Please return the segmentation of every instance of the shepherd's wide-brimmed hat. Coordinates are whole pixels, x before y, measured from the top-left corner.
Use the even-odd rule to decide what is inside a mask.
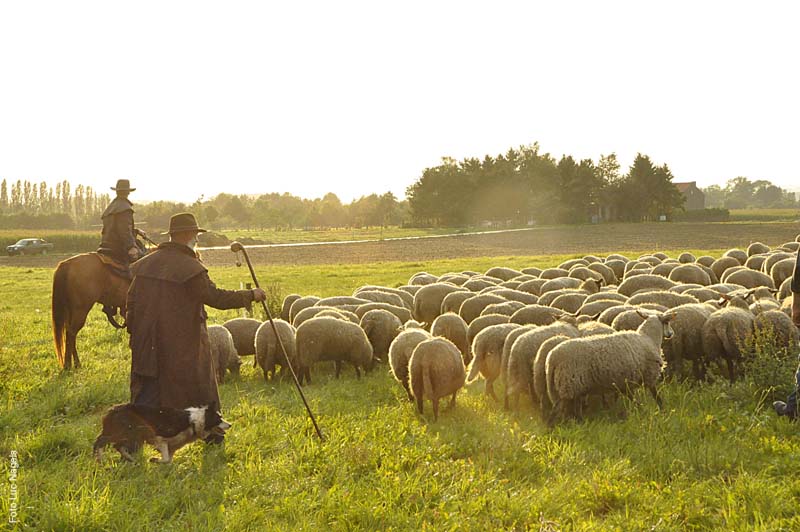
[[[135,191],[137,188],[130,188],[130,183],[128,179],[119,179],[115,187],[111,187],[111,190],[117,191],[128,192]]]
[[[162,233],[164,235],[181,232],[190,231],[195,231],[199,233],[208,231],[205,229],[199,228],[195,216],[191,213],[186,212],[184,213],[179,213],[174,215],[170,218],[169,231]]]

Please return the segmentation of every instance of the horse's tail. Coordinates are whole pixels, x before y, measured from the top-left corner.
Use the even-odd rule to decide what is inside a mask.
[[[56,269],[53,279],[52,300],[51,310],[53,331],[56,354],[59,364],[63,369],[65,362],[65,344],[66,328],[69,317],[69,309],[68,286],[67,278],[68,272],[68,266],[65,262],[61,262]]]

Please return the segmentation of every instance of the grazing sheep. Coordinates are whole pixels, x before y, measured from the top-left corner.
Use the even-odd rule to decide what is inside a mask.
[[[429,333],[421,329],[416,328],[403,331],[396,337],[390,346],[389,353],[389,363],[392,375],[400,382],[407,393],[409,401],[413,401],[413,397],[411,391],[409,383],[409,364],[412,353],[418,344],[432,338]]]
[[[551,307],[560,309],[569,314],[575,314],[582,305],[588,296],[584,293],[565,293],[555,298],[550,304]]]
[[[414,295],[423,287],[420,285],[404,285],[399,287],[398,286],[398,290],[408,293],[412,298],[412,309],[413,307],[413,299]]]
[[[747,249],[747,253],[748,257],[752,257],[753,255],[762,254],[768,253],[770,251],[770,247],[760,242],[754,242],[749,245]]]
[[[217,379],[217,382],[223,383],[227,369],[233,373],[238,374],[241,361],[236,351],[233,338],[228,329],[220,325],[209,325],[207,329],[211,353],[211,357],[214,362]]]
[[[476,295],[475,296],[464,301],[461,306],[458,313],[464,320],[468,324],[478,317],[485,308],[492,304],[503,303],[508,300],[504,298],[490,293]]]
[[[576,266],[586,266],[590,263],[584,259],[580,258],[576,258],[574,259],[570,259],[559,264],[558,268],[563,269],[568,271]]]
[[[654,275],[659,275],[668,278],[673,270],[680,266],[680,264],[674,263],[662,263],[652,268],[651,273]]]
[[[362,292],[371,292],[375,291],[393,294],[402,299],[403,304],[401,306],[411,310],[413,307],[413,295],[403,290],[397,288],[393,288],[376,285],[366,285],[360,287],[354,291],[353,296],[356,297],[362,297],[358,294]]]
[[[543,419],[547,419],[547,414],[552,406],[547,393],[546,366],[547,357],[554,347],[569,339],[581,336],[570,336],[561,334],[546,339],[540,346],[533,359],[532,380],[533,391],[532,398],[534,402],[534,406],[538,406]]]
[[[584,266],[579,267],[575,267],[570,270],[568,277],[572,278],[576,278],[584,281],[588,279],[592,279],[603,282],[606,280],[603,275],[589,268]]]
[[[472,321],[468,327],[467,336],[469,344],[471,346],[476,335],[481,331],[487,327],[500,324],[508,324],[510,316],[499,314],[487,314],[479,317]],[[469,359],[465,359],[465,365],[468,365],[471,360],[472,356],[470,356]]]
[[[679,283],[692,284],[697,284],[703,286],[712,285],[710,276],[700,267],[694,264],[682,264],[673,269],[667,277],[671,280]]]
[[[256,361],[262,370],[265,381],[276,374],[276,365],[280,365],[282,369],[280,374],[284,375],[287,370],[288,365],[279,345],[270,322],[264,322],[257,331],[255,340],[256,356]],[[291,363],[295,366],[296,358],[295,327],[284,320],[273,320],[282,344]]]
[[[723,257],[731,257],[735,259],[743,266],[749,256],[746,252],[739,249],[730,249],[723,254]]]
[[[289,322],[293,322],[297,314],[304,309],[313,306],[321,299],[316,296],[305,296],[296,300],[291,304],[289,314]]]
[[[467,289],[446,283],[427,284],[417,292],[414,297],[414,306],[412,314],[413,318],[422,323],[427,323],[432,324],[436,317],[441,314],[442,303],[446,295],[455,292],[465,292]]]
[[[625,274],[622,279],[623,281],[632,277],[637,276],[644,275],[648,275],[652,274],[653,268],[647,267],[642,268],[634,268],[627,272]]]
[[[538,301],[538,297],[530,294],[526,292],[507,288],[500,288],[491,292],[494,296],[499,296],[509,301],[514,301],[522,303],[523,305],[536,304]]]
[[[466,275],[454,273],[444,274],[439,278],[439,282],[445,282],[454,284],[459,286],[463,286],[466,282],[470,280],[470,277]]]
[[[800,249],[800,242],[788,242],[781,245],[780,248],[781,249],[789,251],[793,253],[797,253]]]
[[[788,258],[776,262],[772,267],[769,274],[773,281],[775,287],[780,287],[786,279],[791,279],[794,273],[796,258]]]
[[[535,280],[526,281],[517,287],[517,291],[522,291],[537,296],[541,295],[541,287],[550,280],[544,279],[533,279]]]
[[[381,360],[386,360],[391,343],[394,339],[403,329],[403,324],[397,316],[385,310],[379,309],[371,310],[364,314],[359,324],[366,334],[372,347],[373,357],[377,358]]]
[[[702,337],[703,350],[708,361],[726,361],[729,379],[732,383],[736,376],[736,366],[742,357],[741,347],[746,338],[752,334],[754,329],[754,317],[750,311],[746,300],[750,297],[751,291],[743,295],[735,295],[721,294],[726,306],[712,313],[703,326]]]
[[[579,316],[598,316],[608,309],[617,306],[621,306],[626,304],[617,300],[606,300],[602,299],[589,302],[584,301],[583,305],[576,311]]]
[[[654,267],[660,264],[667,258],[666,255],[662,255],[664,258],[655,254],[652,255],[644,255],[640,256],[637,260],[648,264],[652,267]]]
[[[524,268],[521,270],[523,274],[530,275],[535,277],[539,277],[543,270],[541,268],[531,267],[527,267],[529,268]]]
[[[520,271],[505,267],[492,267],[484,274],[488,276],[497,278],[503,281],[508,281],[518,276],[524,274]]]
[[[467,289],[474,293],[475,292],[479,292],[484,289],[498,285],[498,283],[490,278],[484,277],[476,277],[471,279],[463,284],[463,288]]]
[[[691,361],[693,365],[693,372],[695,379],[701,380],[705,379],[706,358],[705,360],[702,339],[703,326],[714,310],[709,306],[704,304],[691,303],[673,308],[674,319],[670,322],[675,335],[669,341],[664,343],[663,348],[664,357],[667,364],[667,371],[674,376],[682,374],[683,361]]]
[[[763,266],[768,256],[767,254],[761,254],[749,256],[744,266],[749,269],[762,271]]]
[[[516,323],[522,325],[532,324],[535,325],[547,325],[556,321],[556,319],[565,313],[559,309],[554,308],[536,304],[538,305],[528,305],[515,312],[510,319],[510,323]]]
[[[775,284],[771,277],[761,272],[744,269],[739,271],[734,272],[727,277],[726,282],[737,284],[745,287],[746,288],[757,288],[763,286],[770,288],[775,288]]]
[[[360,323],[360,318],[353,312],[348,311],[340,308],[326,308],[317,313],[315,317],[323,317],[327,316],[345,320],[356,324]]]
[[[616,317],[624,312],[631,310],[636,310],[637,307],[634,307],[633,305],[623,304],[619,306],[612,307],[602,312],[598,318],[598,322],[611,326],[613,322]]]
[[[359,299],[364,299],[376,303],[383,303],[395,306],[396,307],[405,308],[405,302],[400,296],[390,293],[377,290],[368,290],[364,291],[358,292],[357,297]],[[357,304],[363,304],[362,302]]]
[[[310,372],[310,367],[318,361],[335,361],[336,379],[340,374],[342,362],[348,362],[354,366],[357,378],[361,378],[360,367],[366,371],[370,370],[374,364],[372,347],[366,334],[360,326],[349,322],[329,317],[315,317],[302,324],[296,331],[296,349],[298,364],[298,378],[301,384],[306,383],[311,383]]]
[[[681,264],[693,263],[697,260],[695,256],[692,254],[688,252],[684,252],[679,255],[678,260]]]
[[[506,385],[504,406],[507,410],[511,404],[518,405],[520,392],[530,393],[533,397],[533,369],[534,359],[541,345],[546,339],[558,335],[564,335],[576,338],[579,334],[577,327],[569,323],[559,321],[550,325],[539,327],[526,332],[517,338],[510,351],[505,376]]]
[[[540,273],[539,278],[544,279],[550,280],[559,278],[568,277],[569,271],[565,269],[561,268],[547,268]]]
[[[488,306],[481,312],[481,316],[492,314],[502,314],[509,317],[517,311],[525,306],[524,304],[517,301],[508,301],[508,302],[492,304]]]
[[[467,382],[473,382],[481,374],[486,381],[485,394],[491,396],[496,402],[498,399],[493,388],[494,381],[501,375],[502,354],[504,345],[508,336],[512,331],[523,327],[517,324],[504,323],[488,326],[476,334],[472,342],[471,347],[473,358],[469,367]]]
[[[621,260],[614,259],[610,260],[606,260],[604,264],[608,267],[613,271],[616,278],[616,283],[620,279],[622,279],[624,275],[627,262]]]
[[[420,323],[415,320],[412,319],[407,321],[404,324],[404,328],[405,330],[414,329],[426,329],[428,328],[424,324]]]
[[[549,292],[567,289],[577,289],[582,285],[582,280],[569,277],[561,277],[552,279],[543,284],[540,289],[540,295],[543,295]]]
[[[258,320],[250,318],[236,318],[224,322],[223,326],[231,333],[236,350],[239,356],[251,355],[255,355],[255,334],[262,322]]]
[[[471,342],[468,336],[468,328],[466,322],[457,314],[451,313],[447,313],[439,316],[435,319],[431,327],[431,334],[435,337],[444,337],[451,341],[459,350],[465,363],[468,363],[471,358],[470,349]]]
[[[508,364],[511,350],[513,345],[520,336],[526,332],[540,327],[535,325],[522,325],[521,327],[510,332],[506,337],[503,347],[501,358],[501,368],[500,376],[505,384],[505,379],[508,372]]]
[[[619,293],[629,297],[639,290],[646,289],[650,289],[667,290],[677,284],[675,282],[658,275],[648,274],[643,274],[630,277],[622,281],[618,288]]]
[[[587,255],[582,258],[590,264],[590,265],[594,263],[601,263],[604,261],[601,258],[593,255]]]
[[[301,295],[297,294],[290,294],[285,297],[282,303],[281,318],[285,321],[290,321],[290,310],[291,306],[294,302],[302,297]]]
[[[510,289],[515,290],[524,281],[520,281],[510,280],[512,281],[508,281],[502,282],[499,286],[501,287]]]
[[[791,318],[781,311],[777,309],[775,310],[769,310],[759,313],[754,320],[754,331],[762,333],[766,331],[771,331],[775,339],[775,346],[778,348],[787,348],[790,354],[796,354],[800,337],[800,332],[793,323]]]
[[[581,336],[590,336],[612,334],[617,332],[612,326],[596,321],[585,321],[578,324],[578,329]]]
[[[349,319],[345,314],[346,311],[343,311],[334,307],[326,306],[321,306],[319,307],[315,306],[313,307],[305,308],[297,314],[291,324],[296,328],[306,321],[324,312],[330,312],[334,313],[334,317],[337,317],[341,319]],[[358,318],[356,317],[355,323],[358,323]],[[354,315],[352,312],[348,314]]]
[[[709,267],[714,263],[716,259],[711,256],[706,255],[699,257],[696,259],[696,263],[704,266]]]
[[[713,290],[703,287],[705,288],[690,288],[683,293],[697,298],[700,302],[704,302],[718,300],[720,296],[720,292]]]
[[[790,278],[783,281],[780,286],[776,295],[777,299],[782,301],[791,296],[792,292],[791,287],[793,279]]]
[[[384,303],[368,303],[356,307],[354,314],[360,319],[363,315],[372,310],[385,310],[397,316],[400,321],[405,323],[413,318],[410,311],[404,307],[400,307]]]
[[[321,299],[315,303],[315,306],[337,307],[353,305],[356,307],[365,304],[373,302],[373,301],[359,297],[347,296],[334,296]],[[398,305],[402,307],[402,304]]]
[[[599,301],[602,300],[607,301],[611,300],[616,301],[623,303],[627,302],[628,297],[621,294],[615,291],[602,291],[589,295],[586,300],[585,304],[591,303],[595,301]]]
[[[749,270],[744,266],[738,265],[740,266],[734,266],[729,268],[725,270],[720,278],[721,282],[727,282],[727,279],[734,273],[740,271],[753,271]]]
[[[611,326],[618,331],[633,331],[637,330],[644,320],[642,313],[642,309],[638,308],[633,308],[635,309],[621,312],[613,319]]]
[[[434,338],[419,343],[413,351],[409,364],[409,382],[412,394],[416,400],[419,413],[423,414],[423,399],[430,399],[433,403],[434,421],[438,420],[439,400],[443,397],[453,395],[448,409],[455,406],[457,391],[464,386],[466,374],[462,358],[458,348],[451,342],[444,338]]]
[[[628,304],[636,306],[648,303],[654,303],[669,308],[673,308],[684,304],[699,303],[699,299],[687,294],[681,294],[669,291],[652,291],[634,295],[628,299]]]
[[[457,313],[462,303],[475,295],[472,291],[464,290],[463,291],[453,292],[446,295],[442,301],[440,312],[442,314],[449,312]]]
[[[612,285],[617,283],[618,279],[614,270],[606,264],[599,262],[595,262],[590,264],[587,268],[601,275],[604,285]]]
[[[714,261],[714,262],[709,266],[716,276],[721,279],[722,274],[729,268],[743,265],[736,258],[728,256],[724,256]]]
[[[661,352],[662,340],[671,338],[673,332],[669,322],[674,314],[649,315],[635,332],[626,332],[605,336],[594,336],[567,340],[554,347],[547,357],[545,368],[548,397],[554,406],[553,411],[548,421],[551,426],[558,416],[565,419],[570,415],[580,418],[583,399],[591,394],[602,394],[609,392],[629,391],[631,386],[643,386],[648,388],[660,409],[661,401],[657,394],[656,385],[663,371],[664,363]]]
[[[408,285],[417,286],[423,286],[433,284],[438,282],[438,277],[433,275],[426,272],[418,272],[412,276],[409,280]]]

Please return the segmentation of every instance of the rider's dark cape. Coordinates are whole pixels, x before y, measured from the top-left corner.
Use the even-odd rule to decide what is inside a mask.
[[[134,233],[133,204],[126,198],[116,197],[108,206],[102,215],[103,224],[102,239],[100,250],[123,262],[127,263],[128,249],[137,246]]]

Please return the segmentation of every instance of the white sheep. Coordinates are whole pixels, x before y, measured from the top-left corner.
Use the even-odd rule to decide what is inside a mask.
[[[750,311],[747,300],[753,292],[748,292],[743,295],[734,295],[722,294],[721,296],[726,306],[712,313],[703,326],[702,337],[703,350],[707,360],[720,362],[724,360],[727,365],[729,379],[732,383],[736,376],[736,366],[742,357],[742,349],[744,341],[754,332],[754,317]]]
[[[409,364],[409,382],[412,394],[416,401],[419,413],[423,414],[423,400],[428,398],[432,401],[434,416],[434,420],[438,420],[439,400],[443,397],[452,396],[448,409],[455,407],[457,391],[464,386],[466,374],[462,357],[457,347],[447,339],[439,337],[424,341],[418,344],[412,353]]]
[[[331,360],[335,362],[336,378],[340,375],[342,361],[349,362],[354,366],[357,378],[361,376],[360,367],[367,371],[373,367],[374,361],[372,347],[366,334],[359,325],[331,317],[315,317],[302,324],[296,331],[296,345],[298,365],[298,378],[301,382],[311,383],[310,372],[311,366],[317,362]]]
[[[408,372],[410,359],[413,351],[419,343],[432,338],[432,336],[425,330],[417,328],[411,328],[400,333],[392,342],[389,349],[389,363],[391,371],[396,380],[401,383],[407,393],[409,401],[413,401],[413,397],[410,389]]]
[[[366,334],[372,346],[373,356],[381,360],[385,360],[388,354],[389,348],[393,340],[403,329],[403,324],[397,316],[385,310],[379,309],[367,311],[362,317],[359,324]]]
[[[276,365],[281,365],[281,375],[287,375],[288,365],[276,337],[271,324],[267,321],[262,324],[257,331],[255,339],[256,361],[262,370],[265,381],[276,374]],[[295,337],[296,329],[286,321],[275,319],[274,323],[284,349],[294,367],[296,361],[296,348]]]
[[[449,339],[459,350],[466,365],[471,358],[470,349],[470,341],[468,337],[468,328],[466,323],[458,314],[450,313],[446,313],[437,317],[434,321],[431,327],[431,334],[435,337],[443,337]]]
[[[655,388],[665,366],[661,352],[662,340],[671,338],[673,332],[669,322],[673,317],[672,313],[649,316],[635,332],[624,332],[611,335],[569,339],[554,347],[547,357],[545,368],[548,396],[554,407],[548,423],[553,424],[557,416],[565,418],[571,415],[580,418],[583,399],[589,395],[623,391],[628,393],[632,386],[644,386],[649,390],[659,407],[662,403]]]
[[[442,303],[446,295],[455,292],[462,292],[467,290],[463,288],[449,283],[436,283],[423,286],[414,296],[414,305],[412,313],[413,318],[419,322],[432,324],[436,317],[441,314]]]
[[[467,383],[475,381],[480,373],[486,381],[485,393],[497,401],[498,400],[493,388],[494,381],[500,376],[503,347],[508,336],[513,331],[523,327],[517,324],[506,323],[488,326],[476,334],[471,345],[473,356],[469,369]]]
[[[214,361],[217,380],[220,383],[224,382],[226,370],[230,370],[233,373],[238,374],[241,361],[237,353],[232,335],[225,326],[217,325],[209,325],[207,329],[212,360]]]

